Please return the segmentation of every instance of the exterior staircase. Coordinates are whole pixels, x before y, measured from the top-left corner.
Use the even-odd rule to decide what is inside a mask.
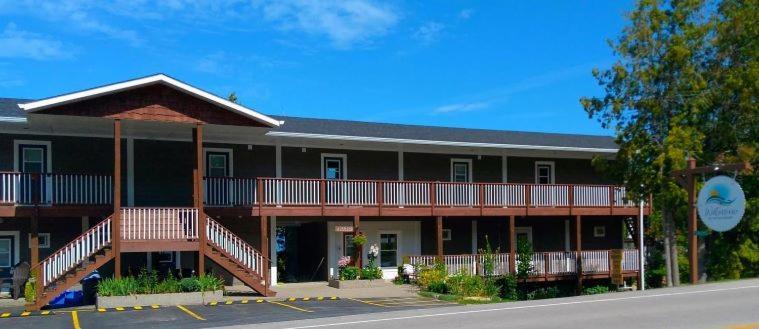
[[[79,282],[86,276],[114,258],[111,248],[111,217],[108,217],[48,257],[32,268],[32,273],[36,273],[36,283],[37,294],[35,302],[26,305],[27,310],[39,310],[70,287]]]
[[[207,239],[206,256],[236,277],[252,289],[265,296],[275,296],[276,292],[270,290],[266,273],[269,267],[269,259],[246,242],[210,218],[206,218],[206,235]]]

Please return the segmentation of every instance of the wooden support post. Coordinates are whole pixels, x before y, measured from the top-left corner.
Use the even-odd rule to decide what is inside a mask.
[[[34,211],[30,221],[30,242],[29,240],[30,256],[31,266],[35,266],[40,262],[39,255],[39,229],[38,231],[39,220],[38,211]]]
[[[114,119],[114,157],[113,198],[112,235],[112,248],[114,256],[114,274],[117,279],[121,278],[121,236],[121,165],[121,119]]]
[[[583,277],[582,268],[583,264],[582,263],[582,259],[581,255],[582,249],[582,236],[581,231],[582,233],[581,216],[576,214],[575,223],[575,236],[576,246],[575,246],[577,261],[577,287],[578,293],[582,292]]]
[[[437,245],[436,250],[436,254],[438,258],[441,263],[443,260],[444,251],[443,244],[443,235],[442,231],[443,229],[443,225],[442,216],[436,216],[436,243]]]
[[[363,246],[356,246],[354,253],[355,253],[355,259],[354,263],[357,267],[361,268],[362,264],[363,252]],[[361,234],[360,227],[360,217],[357,215],[353,217],[353,230],[354,236]]]
[[[269,283],[270,285],[269,267],[270,265],[268,261],[270,258],[269,247],[269,243],[268,216],[259,216],[260,220],[261,241],[261,245],[260,249],[265,258],[265,263],[263,267],[262,267],[265,284],[264,285],[264,295],[268,295]]]
[[[516,252],[517,246],[515,226],[515,216],[511,215],[513,216],[509,216],[508,232],[509,236],[509,269],[510,273],[515,274],[516,272]]]
[[[206,230],[206,218],[203,207],[203,193],[202,180],[204,171],[203,168],[203,125],[197,122],[192,135],[195,148],[194,152],[196,157],[193,169],[194,196],[193,194],[194,206],[198,212],[198,237],[199,241],[198,264],[198,275],[202,277],[205,273],[205,252],[207,243],[205,234]]]

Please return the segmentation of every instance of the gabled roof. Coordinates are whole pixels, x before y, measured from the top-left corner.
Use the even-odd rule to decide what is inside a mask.
[[[262,123],[271,127],[277,127],[282,123],[270,117],[238,104],[234,103],[215,95],[192,86],[163,74],[158,74],[149,76],[71,93],[17,105],[21,108],[29,112],[33,112],[56,106],[93,98],[145,86],[157,84],[163,84],[196,97],[215,104],[221,107]]]
[[[0,98],[0,121],[11,122],[26,122],[26,113],[19,107],[19,103],[20,104],[32,101],[28,99],[8,98]]]
[[[608,136],[531,132],[446,127],[366,122],[342,120],[276,116],[275,118],[285,122],[282,126],[272,129],[267,135],[273,136],[362,141],[433,145],[438,145],[536,150],[576,151],[584,152],[616,153],[619,148],[612,137]]]

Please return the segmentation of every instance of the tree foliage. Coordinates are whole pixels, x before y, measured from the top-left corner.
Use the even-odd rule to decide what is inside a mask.
[[[719,2],[696,0],[663,1],[655,0],[640,0],[629,15],[629,22],[618,38],[610,43],[618,60],[609,69],[594,69],[593,74],[603,89],[603,96],[581,98],[581,103],[590,117],[595,118],[605,127],[614,130],[620,149],[615,161],[595,160],[596,165],[625,184],[633,197],[642,198],[653,194],[655,210],[672,215],[678,232],[684,231],[687,209],[685,191],[680,188],[669,175],[670,171],[685,168],[687,154],[696,157],[701,165],[743,161],[757,165],[759,141],[759,26],[759,0],[727,0]],[[707,238],[709,253],[709,275],[715,278],[732,278],[759,275],[759,180],[754,172],[739,174],[738,179],[747,195],[748,204],[745,216],[738,228],[723,234],[714,233]],[[654,214],[648,228],[649,246],[656,246],[662,234],[661,214]]]

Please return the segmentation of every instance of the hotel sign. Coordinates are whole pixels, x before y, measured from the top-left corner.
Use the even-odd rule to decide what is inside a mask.
[[[722,175],[714,177],[707,181],[699,192],[697,202],[697,207],[698,213],[705,225],[715,231],[720,232],[728,231],[733,228],[740,222],[745,210],[745,195],[739,184],[733,179],[727,176]]]

